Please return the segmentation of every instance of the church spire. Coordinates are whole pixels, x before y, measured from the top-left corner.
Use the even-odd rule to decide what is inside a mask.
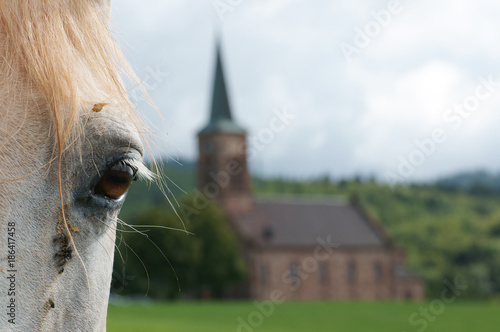
[[[210,120],[207,126],[200,131],[199,134],[209,134],[219,132],[241,134],[245,133],[245,130],[234,122],[231,115],[231,110],[224,75],[221,56],[220,44],[217,44],[216,53],[216,67],[215,71],[212,95],[211,112]]]
[[[246,150],[246,131],[232,120],[229,97],[224,78],[220,46],[217,44],[217,48],[210,119],[208,124],[198,134],[199,159],[198,164],[198,188],[206,195],[217,200],[228,215],[234,216],[250,211],[253,203],[253,196],[251,186],[251,181],[248,169]]]

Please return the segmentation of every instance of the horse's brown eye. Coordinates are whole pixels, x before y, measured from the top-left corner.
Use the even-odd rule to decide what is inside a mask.
[[[119,162],[119,163],[105,173],[100,180],[93,190],[93,194],[105,196],[112,199],[117,199],[124,195],[128,189],[131,183],[135,178],[135,170],[130,166],[123,162]]]

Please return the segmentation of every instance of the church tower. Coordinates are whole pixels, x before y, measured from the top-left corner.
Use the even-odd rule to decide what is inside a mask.
[[[234,216],[249,211],[252,207],[252,197],[251,182],[247,164],[246,141],[246,131],[233,120],[223,71],[220,49],[217,45],[215,71],[212,96],[211,111],[209,122],[198,134],[199,148],[198,173],[198,182],[199,190],[208,197],[216,200],[229,215]]]

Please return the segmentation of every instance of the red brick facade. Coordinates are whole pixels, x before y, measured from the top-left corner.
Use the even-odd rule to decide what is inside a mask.
[[[338,247],[332,253],[322,250],[319,254],[315,255],[316,248],[304,249],[299,250],[291,248],[280,250],[271,250],[257,251],[252,254],[250,269],[252,271],[249,284],[251,297],[257,299],[269,299],[273,291],[280,290],[287,300],[378,300],[401,299],[420,301],[424,298],[425,288],[421,279],[416,277],[403,279],[397,277],[395,267],[400,266],[399,255],[395,250],[345,249]]]

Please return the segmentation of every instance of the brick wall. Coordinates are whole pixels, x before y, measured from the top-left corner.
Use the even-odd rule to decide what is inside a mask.
[[[301,250],[289,248],[285,250],[270,250],[254,252],[251,257],[252,275],[250,281],[251,297],[258,299],[268,299],[272,291],[279,289],[288,300],[354,300],[403,299],[409,295],[416,300],[422,299],[424,295],[424,285],[420,279],[406,280],[402,283],[395,278],[394,269],[395,265],[400,263],[399,251],[392,249],[338,249],[332,254],[321,253],[321,255],[315,255],[314,248],[307,250]]]

